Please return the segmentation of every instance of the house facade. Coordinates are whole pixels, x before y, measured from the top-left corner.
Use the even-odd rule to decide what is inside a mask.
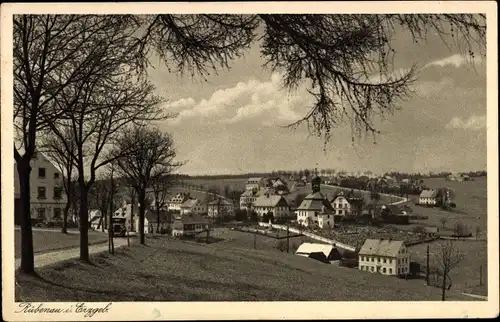
[[[234,212],[234,206],[233,202],[227,199],[223,198],[219,198],[209,203],[208,202],[208,206],[207,213],[209,218],[219,218],[219,219],[223,218],[234,217],[235,213]]]
[[[147,226],[147,233],[155,233],[158,231],[162,233],[166,232],[171,226],[173,221],[171,214],[167,211],[161,209],[159,213],[155,210],[147,210],[145,216],[145,230]],[[157,220],[159,216],[159,221]]]
[[[423,190],[420,195],[419,198],[419,204],[424,205],[430,206],[434,206],[437,204],[438,200],[438,194],[436,190],[432,189],[430,190]]]
[[[62,220],[64,209],[66,202],[66,195],[63,186],[63,176],[60,170],[53,164],[49,160],[43,153],[35,151],[33,158],[30,163],[32,169],[30,175],[30,206],[31,218],[47,221],[57,221]],[[20,187],[19,176],[16,166],[14,172],[15,211],[15,223],[20,224],[20,216],[16,206],[20,201]]]
[[[290,214],[290,207],[287,201],[283,196],[279,195],[271,195],[267,194],[256,198],[253,207],[253,209],[261,219],[264,215],[272,213],[274,219],[287,218]]]
[[[207,204],[197,199],[187,199],[180,207],[180,214],[182,215],[191,213],[199,215],[206,214],[207,212]]]
[[[191,214],[187,215],[184,215],[176,218],[172,225],[172,236],[176,237],[189,236],[194,236],[208,230],[209,228],[209,223],[208,219],[202,216]]]
[[[261,177],[253,177],[255,178],[250,178],[246,181],[245,188],[246,190],[250,190],[257,189],[257,190],[262,187],[265,183],[264,181],[266,181]]]
[[[331,205],[324,194],[320,192],[321,179],[318,177],[313,178],[311,183],[312,189],[312,193],[305,197],[301,203],[297,208],[295,212],[297,218],[297,222],[301,225],[306,227],[333,228],[334,226],[334,213]]]
[[[249,205],[251,207],[259,195],[259,193],[258,189],[250,189],[252,190],[247,190],[241,194],[240,199],[240,209],[245,210],[246,210]]]
[[[181,210],[181,205],[190,198],[190,194],[189,193],[181,192],[179,193],[177,193],[168,203],[168,210],[172,210],[179,211]]]
[[[405,244],[401,241],[382,239],[366,239],[358,254],[359,270],[386,275],[401,276],[409,275],[410,259],[410,255]]]

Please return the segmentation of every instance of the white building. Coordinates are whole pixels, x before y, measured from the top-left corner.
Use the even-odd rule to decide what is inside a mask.
[[[258,189],[250,189],[252,190],[247,190],[241,194],[240,199],[240,209],[242,209],[246,210],[249,205],[252,206],[255,201],[260,194]]]
[[[179,193],[177,193],[168,203],[168,210],[172,210],[179,211],[181,210],[181,205],[190,198],[190,197],[189,193],[181,192]]]
[[[209,203],[208,204],[208,210],[207,208],[208,217],[213,218],[221,218],[234,217],[234,207],[233,202],[227,199],[223,198],[219,198]]]
[[[437,204],[438,198],[437,191],[433,189],[429,190],[423,190],[420,195],[419,198],[419,204],[433,206]]]
[[[62,220],[64,209],[66,202],[66,195],[63,188],[63,176],[60,170],[53,164],[49,160],[45,155],[36,151],[30,163],[32,169],[30,175],[30,197],[31,219],[56,220],[54,221]],[[14,174],[15,210],[16,224],[20,223],[20,215],[17,210],[18,204],[20,201],[20,183],[17,168],[15,165]]]
[[[265,182],[264,182],[265,180],[261,177],[255,177],[253,178],[249,178],[246,182],[245,189],[248,190],[259,189],[259,188],[264,186]]]
[[[258,216],[262,218],[265,214],[272,213],[274,219],[285,218],[290,215],[290,208],[287,201],[283,196],[279,195],[271,195],[267,194],[256,198],[253,206],[253,210],[258,214]]]
[[[409,274],[410,260],[410,255],[405,244],[401,241],[382,239],[366,239],[358,254],[359,264],[358,268],[361,270],[386,275],[390,275],[403,276]]]
[[[298,248],[295,253],[296,255],[311,258],[325,262],[330,262],[338,260],[342,257],[341,256],[337,249],[332,245],[327,244],[311,243],[302,243]]]
[[[208,213],[207,212],[207,204],[197,199],[187,199],[180,207],[180,211],[181,215],[190,213],[199,215]]]
[[[319,177],[314,177],[311,184],[313,192],[304,198],[300,205],[296,209],[295,213],[297,217],[297,222],[301,225],[307,227],[334,228],[334,215],[332,207],[326,196],[322,194],[320,190],[321,180]]]

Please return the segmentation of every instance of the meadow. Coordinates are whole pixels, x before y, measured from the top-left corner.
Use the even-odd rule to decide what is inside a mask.
[[[439,289],[400,279],[318,262],[314,260],[291,254],[234,246],[229,243],[200,244],[167,238],[148,239],[146,246],[138,245],[118,249],[115,256],[104,253],[92,256],[92,264],[85,264],[77,260],[66,261],[39,269],[37,278],[16,273],[16,301],[203,301],[397,301],[433,301],[441,299]],[[448,300],[472,300],[453,291],[449,295]]]

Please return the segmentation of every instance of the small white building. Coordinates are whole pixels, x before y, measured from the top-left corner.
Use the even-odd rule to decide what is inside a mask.
[[[186,214],[192,213],[197,215],[206,214],[208,210],[207,204],[197,199],[187,199],[180,207],[180,211],[181,215]]]
[[[337,249],[332,245],[328,244],[310,243],[302,243],[298,248],[295,253],[296,255],[315,259],[326,263],[338,260],[340,260],[341,256]]]
[[[423,205],[427,205],[432,206],[436,205],[438,200],[438,195],[436,190],[432,189],[430,190],[423,190],[420,195],[419,198],[419,204]]]
[[[240,199],[240,209],[246,210],[249,205],[251,207],[259,195],[259,190],[257,189],[250,189],[252,190],[247,190],[241,194]]]
[[[358,268],[360,270],[387,275],[403,276],[409,274],[410,260],[410,255],[405,244],[401,241],[382,239],[366,239],[358,254],[359,264]]]
[[[191,214],[185,215],[175,218],[175,219],[172,225],[172,236],[178,237],[187,236],[194,236],[206,231],[210,228],[209,222],[207,218],[198,215]]]
[[[313,192],[304,198],[300,205],[296,209],[295,213],[297,217],[297,222],[301,225],[307,227],[332,228],[334,227],[334,215],[332,207],[325,195],[321,193],[320,189],[321,181],[320,177],[314,177],[311,184]]]
[[[290,215],[290,207],[287,201],[283,196],[279,195],[271,195],[267,194],[256,198],[253,206],[253,210],[257,213],[259,217],[263,217],[265,214],[272,213],[274,218],[277,219],[287,217]]]
[[[234,206],[233,202],[225,198],[219,198],[209,203],[208,202],[208,206],[207,213],[209,218],[221,218],[234,217],[235,213],[234,212]]]

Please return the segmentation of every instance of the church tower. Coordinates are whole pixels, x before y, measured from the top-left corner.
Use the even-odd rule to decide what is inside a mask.
[[[318,176],[317,171],[317,167],[315,170],[315,175],[313,179],[311,181],[312,193],[320,192],[321,188],[320,187],[322,179]]]

